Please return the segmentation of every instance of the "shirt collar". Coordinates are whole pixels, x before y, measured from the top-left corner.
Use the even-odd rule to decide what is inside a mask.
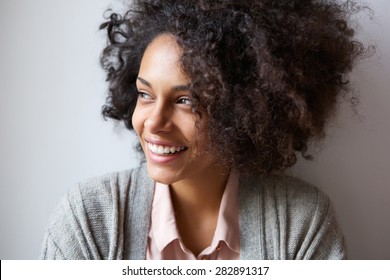
[[[227,184],[222,197],[218,218],[217,224],[213,239],[210,248],[211,252],[216,249],[220,241],[224,241],[231,250],[239,253],[240,248],[239,237],[239,220],[238,215],[239,211],[238,206],[238,195],[239,175],[237,169],[232,169],[228,179]]]
[[[151,236],[153,240],[154,240],[158,250],[161,252],[169,243],[176,239],[180,239],[180,237],[176,224],[175,216],[170,194],[169,185],[167,185],[156,182],[155,186],[155,190],[152,208],[152,213]]]
[[[227,182],[221,201],[217,224],[213,239],[210,246],[204,251],[201,253],[209,253],[215,250],[219,244],[220,241],[224,241],[231,250],[238,253],[240,249],[238,211],[238,195],[239,175],[236,169],[232,169]],[[178,239],[182,244],[176,223],[175,216],[170,194],[169,185],[166,185],[156,182],[151,216],[152,220],[150,234],[151,237],[154,241],[158,250],[162,252],[166,246],[174,240]]]

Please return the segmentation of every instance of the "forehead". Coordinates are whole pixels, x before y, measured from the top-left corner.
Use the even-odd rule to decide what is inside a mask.
[[[180,56],[182,52],[180,47],[177,43],[173,35],[167,34],[162,34],[154,38],[147,47],[143,55],[139,71],[139,76],[147,80],[151,80],[157,82],[162,82],[167,80],[168,78],[181,81],[183,80],[187,80],[181,69],[181,66],[179,62]]]
[[[145,51],[145,52],[149,50],[164,49],[167,51],[171,51],[174,52],[179,53],[181,49],[173,35],[169,33],[163,33],[158,35],[153,39],[151,41],[148,45]]]
[[[159,35],[152,40],[147,47],[144,53],[141,61],[141,65],[147,61],[151,60],[160,62],[159,64],[167,63],[170,62],[174,63],[178,63],[179,58],[181,50],[175,39],[172,35],[168,34]]]

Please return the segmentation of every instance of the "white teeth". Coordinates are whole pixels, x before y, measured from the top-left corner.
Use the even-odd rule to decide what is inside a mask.
[[[155,154],[161,155],[168,154],[172,154],[185,150],[185,147],[183,146],[176,147],[172,146],[173,147],[167,146],[156,145],[154,144],[149,143],[147,144],[149,149],[150,150]]]

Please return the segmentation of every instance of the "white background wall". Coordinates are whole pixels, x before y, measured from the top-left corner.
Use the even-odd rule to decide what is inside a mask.
[[[103,73],[98,64],[99,54],[105,42],[104,33],[97,31],[104,11],[112,0],[33,0],[1,0],[0,5],[0,197],[0,259],[38,259],[44,230],[50,215],[58,201],[69,187],[85,178],[136,166],[129,132],[109,122],[104,122],[100,114],[100,107],[104,102],[106,86]],[[314,149],[316,158],[313,162],[300,162],[291,172],[317,185],[330,195],[335,205],[339,221],[346,236],[350,259],[390,259],[390,126],[389,122],[390,102],[390,18],[386,13],[390,8],[390,2],[383,0],[372,0],[370,4],[375,11],[375,20],[370,22],[364,20],[360,36],[366,41],[376,43],[378,50],[376,56],[360,64],[353,74],[353,80],[361,96],[360,119],[355,116],[348,107],[342,107],[339,115],[332,123],[326,141]]]

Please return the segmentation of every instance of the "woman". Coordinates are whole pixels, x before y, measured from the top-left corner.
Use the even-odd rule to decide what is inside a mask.
[[[49,259],[345,259],[343,240],[329,199],[316,188],[298,179],[282,175],[283,171],[295,163],[297,151],[306,156],[308,140],[323,137],[325,124],[333,112],[340,93],[348,89],[347,76],[355,60],[363,54],[364,47],[353,38],[353,30],[348,23],[349,16],[361,8],[350,1],[342,5],[335,1],[199,1],[145,1],[134,1],[124,17],[114,14],[100,27],[108,31],[109,43],[102,54],[102,66],[108,72],[109,96],[103,110],[103,116],[124,121],[128,129],[136,131],[144,158],[139,168],[90,180],[71,190],[55,212],[46,233],[42,257]]]

